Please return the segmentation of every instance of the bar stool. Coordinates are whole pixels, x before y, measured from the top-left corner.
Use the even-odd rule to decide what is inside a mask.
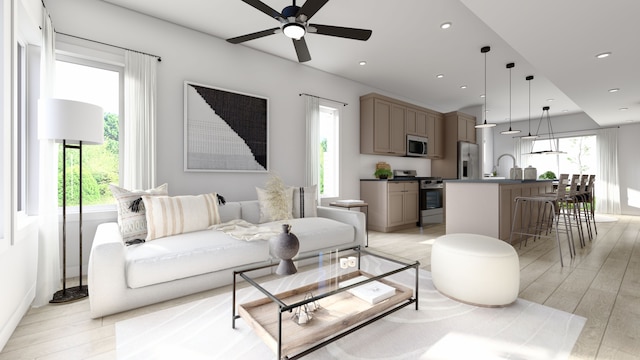
[[[561,174],[560,180],[556,194],[544,194],[535,196],[521,197],[516,197],[511,231],[509,241],[513,245],[514,235],[519,235],[520,245],[524,242],[526,247],[526,242],[529,237],[536,239],[544,237],[552,238],[555,235],[560,257],[561,266],[564,266],[563,261],[560,237],[560,232],[567,233],[567,241],[571,258],[575,257],[575,247],[571,227],[570,214],[560,209],[565,203],[568,196],[566,192],[566,187],[568,178],[568,174]],[[520,214],[520,226],[516,228],[518,216]]]
[[[586,198],[585,205],[588,205],[589,209],[590,217],[593,223],[593,228],[597,236],[597,224],[595,220],[595,212],[594,189],[596,174],[590,174],[588,182],[586,188]]]
[[[580,174],[574,174],[571,178],[569,194],[565,197],[564,202],[565,206],[563,208],[564,211],[568,212],[569,216],[576,220],[571,225],[577,229],[581,247],[582,248],[586,245],[584,237],[584,229],[582,225],[582,220],[579,203],[579,198],[578,188],[580,184]]]
[[[590,213],[589,205],[587,207],[588,195],[588,187],[589,175],[583,174],[580,178],[580,184],[578,188],[576,197],[578,202],[579,211],[580,211],[584,218],[584,223],[586,224],[589,240],[592,241],[593,237],[593,233],[591,223],[593,219]]]

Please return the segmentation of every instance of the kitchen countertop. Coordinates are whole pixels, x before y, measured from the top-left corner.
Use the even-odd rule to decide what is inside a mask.
[[[360,179],[360,181],[416,181],[421,180],[418,178],[413,179],[409,178],[401,178],[397,179],[393,178],[383,179],[372,178],[368,179]]]
[[[541,180],[537,179],[525,180],[503,179],[493,179],[485,178],[483,179],[462,179],[442,180],[446,183],[450,182],[463,183],[488,183],[511,184],[528,183],[537,182],[551,182],[554,180]]]

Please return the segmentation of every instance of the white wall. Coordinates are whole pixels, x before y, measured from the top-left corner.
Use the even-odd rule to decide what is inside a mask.
[[[640,169],[637,165],[637,157],[640,152],[640,144],[638,140],[640,136],[640,124],[621,125],[618,134],[618,161],[621,208],[622,214],[631,215],[640,215]],[[551,115],[551,119],[553,130],[557,137],[567,136],[567,132],[577,135],[595,134],[599,125],[584,113],[559,116]],[[501,135],[500,131],[508,129],[508,124],[500,124],[493,129],[494,143],[494,161],[502,154],[506,153],[513,154],[515,142],[514,137],[521,134],[511,135]],[[528,121],[512,122],[512,128],[528,132]],[[508,163],[508,166],[500,166],[498,176],[507,176],[511,164],[510,160],[504,159],[500,163]],[[539,117],[531,120],[532,133],[536,133]],[[546,122],[543,122],[539,132],[547,134]]]

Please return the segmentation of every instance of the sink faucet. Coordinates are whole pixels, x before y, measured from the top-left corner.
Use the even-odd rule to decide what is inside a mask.
[[[517,167],[516,160],[514,156],[510,154],[506,153],[507,154],[503,154],[498,157],[495,167],[499,167],[499,163],[502,157],[508,156],[512,158],[513,160],[513,167]]]

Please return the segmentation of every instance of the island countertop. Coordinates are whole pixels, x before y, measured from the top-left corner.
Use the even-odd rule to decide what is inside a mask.
[[[526,184],[537,183],[552,182],[553,180],[528,179],[526,180],[504,179],[497,179],[486,178],[482,179],[459,179],[443,180],[444,183],[487,183],[510,184]]]

